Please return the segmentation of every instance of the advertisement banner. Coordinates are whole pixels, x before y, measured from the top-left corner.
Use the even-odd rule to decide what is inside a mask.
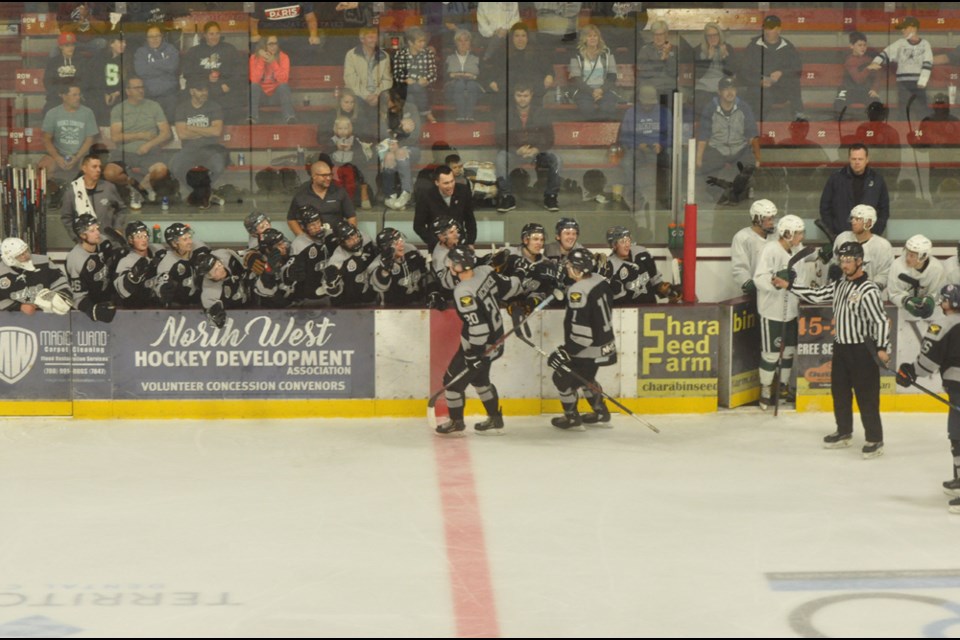
[[[719,385],[719,404],[724,407],[731,408],[758,401],[760,392],[759,374],[760,354],[760,323],[755,301],[746,296],[722,302]]]
[[[5,312],[0,330],[0,401],[25,400],[69,401],[71,397],[72,347],[69,317],[42,313],[32,315]]]
[[[74,387],[76,400],[131,399],[325,399],[374,398],[375,392],[374,362],[375,358],[374,314],[367,310],[230,310],[225,327],[217,330],[200,311],[121,311],[110,325],[94,323],[79,314],[72,314],[76,352]]]
[[[638,377],[637,386],[639,398],[668,398],[673,399],[710,398],[715,407],[717,396],[719,340],[721,307],[714,305],[682,306],[678,305],[642,311],[640,316]],[[684,410],[677,405],[677,411]]]

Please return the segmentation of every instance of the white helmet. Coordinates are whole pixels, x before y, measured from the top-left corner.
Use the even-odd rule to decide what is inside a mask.
[[[798,232],[804,232],[805,228],[805,224],[803,220],[797,216],[793,215],[786,215],[778,221],[776,229],[778,237],[783,238],[791,238]]]
[[[31,261],[21,262],[17,258],[29,249],[28,245],[21,239],[15,237],[11,237],[3,240],[0,244],[0,255],[4,264],[10,267],[14,267],[24,269],[31,271],[36,270]]]
[[[777,216],[778,210],[775,204],[769,200],[765,199],[761,199],[754,202],[751,206],[749,211],[753,224],[760,224],[761,219]]]
[[[877,213],[875,208],[869,205],[860,204],[853,208],[850,213],[850,218],[859,218],[863,220],[864,228],[868,230],[873,227],[877,219]]]
[[[909,238],[906,242],[905,247],[907,251],[911,251],[917,254],[919,262],[923,262],[927,260],[932,250],[932,242],[926,237],[921,234],[917,234]]]

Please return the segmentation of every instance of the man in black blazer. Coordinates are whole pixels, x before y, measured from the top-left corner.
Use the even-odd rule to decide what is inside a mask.
[[[435,188],[426,189],[417,197],[414,222],[414,229],[417,234],[428,246],[428,250],[432,250],[437,241],[432,229],[432,221],[439,218],[451,218],[459,223],[465,231],[466,244],[473,246],[476,240],[477,227],[470,190],[466,184],[457,184],[452,169],[446,165],[441,165],[435,170],[434,177]]]

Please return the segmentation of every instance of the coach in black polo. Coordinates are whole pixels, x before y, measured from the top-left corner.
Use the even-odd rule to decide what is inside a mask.
[[[333,173],[330,165],[323,161],[317,161],[311,165],[311,180],[300,187],[293,197],[287,215],[287,223],[294,235],[299,235],[303,232],[298,218],[300,210],[305,206],[312,206],[320,212],[324,223],[334,228],[338,219],[345,219],[356,227],[357,223],[356,214],[353,203],[348,193],[340,186],[332,182]]]

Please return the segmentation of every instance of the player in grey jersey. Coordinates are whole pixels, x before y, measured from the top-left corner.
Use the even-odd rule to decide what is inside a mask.
[[[46,256],[32,255],[26,242],[16,237],[9,237],[0,242],[0,255],[2,259],[0,266],[0,311],[20,311],[31,316],[38,308],[42,311],[59,315],[66,315],[72,309],[72,301],[66,276],[60,268],[50,263]]]
[[[473,250],[466,246],[452,248],[445,257],[448,270],[459,280],[453,293],[455,306],[462,323],[460,347],[448,366],[443,379],[446,389],[445,396],[449,412],[449,420],[436,428],[437,435],[462,435],[466,427],[464,420],[465,389],[469,384],[474,387],[488,415],[488,419],[475,425],[475,431],[482,435],[498,435],[503,433],[504,423],[497,390],[490,380],[490,365],[504,353],[502,344],[490,350],[504,335],[502,315],[499,306],[501,300],[514,296],[519,292],[521,284],[519,278],[500,276],[488,265],[478,265]]]
[[[66,260],[66,270],[76,307],[94,321],[111,322],[115,315],[113,273],[119,257],[119,249],[109,240],[102,240],[98,220],[89,214],[82,214],[73,221],[73,229],[80,240],[68,254]]]
[[[117,264],[114,286],[121,306],[129,309],[156,307],[160,303],[156,288],[157,270],[159,264],[167,251],[160,245],[149,244],[149,230],[142,221],[134,221],[127,224],[125,234],[130,250]]]

